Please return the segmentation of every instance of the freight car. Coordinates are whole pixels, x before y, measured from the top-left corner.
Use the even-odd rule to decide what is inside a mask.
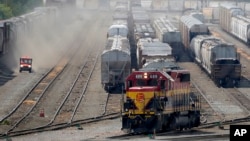
[[[159,18],[155,20],[153,26],[156,32],[156,37],[160,39],[160,41],[164,43],[168,43],[172,48],[172,54],[176,59],[177,60],[181,55],[183,51],[182,44],[181,34],[179,30],[175,27],[173,25],[168,19],[164,18]]]
[[[231,33],[232,28],[231,21],[232,21],[232,17],[239,15],[245,16],[244,15],[244,11],[240,8],[234,5],[230,4],[223,4],[225,5],[221,5],[219,9],[219,19],[221,28],[230,33]]]
[[[127,37],[123,37],[118,35],[111,37],[108,38],[107,43],[105,49],[102,53],[101,58],[101,82],[103,86],[106,91],[111,92],[115,90],[120,90],[123,88],[125,79],[130,73],[131,71],[131,62],[130,49],[130,45],[128,40]]]
[[[223,42],[222,40],[208,35],[199,35],[192,39],[190,46],[192,53],[192,55],[197,63],[206,71],[215,83],[215,84],[219,86],[230,87],[237,86],[240,80],[241,76],[241,68],[240,59],[235,47],[231,44]]]
[[[110,26],[108,30],[107,37],[110,37],[118,35],[125,37],[128,37],[129,36],[129,32],[127,24],[127,21],[123,20],[116,20],[116,22],[115,20],[111,26]]]
[[[142,133],[155,132],[167,130],[180,130],[188,128],[196,127],[200,125],[200,110],[201,106],[199,100],[194,100],[190,98],[190,75],[189,71],[185,70],[171,70],[167,72],[158,70],[152,71],[147,70],[143,71],[134,71],[127,77],[125,91],[126,89],[126,96],[123,101],[122,122],[122,130],[129,133]]]
[[[140,38],[155,38],[156,36],[155,32],[152,25],[151,25],[149,16],[147,12],[141,7],[132,7],[132,25],[134,30],[133,31],[132,36],[133,34],[133,40],[135,41],[135,45],[137,43]]]
[[[177,70],[181,69],[180,66],[178,66],[176,62],[171,59],[153,59],[155,60],[150,60],[144,64],[140,70],[167,70],[165,71],[172,70]]]
[[[148,14],[145,9],[144,9],[141,7],[132,7],[132,19],[134,24],[137,23],[150,23],[150,18]]]
[[[189,46],[192,39],[193,38],[198,35],[205,35],[209,34],[208,26],[203,23],[197,19],[189,15],[185,15],[180,18],[179,27],[180,33],[181,31],[182,42],[184,46],[184,49],[188,51],[190,49]]]
[[[232,34],[239,39],[248,44],[250,44],[250,19],[247,18],[243,16],[239,15],[236,16],[231,18],[231,34]]]
[[[151,24],[149,23],[135,23],[134,26],[134,38],[135,42],[138,42],[139,39],[144,38],[155,38],[156,36],[156,34]]]
[[[142,68],[143,65],[147,62],[151,60],[158,59],[173,59],[172,54],[172,48],[167,43],[163,43],[156,39],[146,38],[141,38],[143,39],[139,39],[139,40],[137,43],[137,62],[138,68]]]

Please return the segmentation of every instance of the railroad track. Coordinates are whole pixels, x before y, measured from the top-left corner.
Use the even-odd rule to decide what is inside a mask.
[[[55,123],[72,123],[73,119],[80,104],[85,95],[86,90],[90,79],[95,68],[98,58],[99,54],[93,54],[89,53],[88,59],[86,60],[81,68],[72,85],[58,108],[53,118],[50,123],[50,124]]]
[[[56,79],[64,70],[67,66],[69,61],[72,60],[74,55],[78,50],[81,46],[77,44],[77,48],[73,49],[69,48],[67,51],[61,58],[56,65],[44,74],[40,79],[19,102],[12,110],[1,119],[0,120],[0,136],[7,135],[15,131],[27,129],[21,126],[23,123],[24,125],[28,122],[31,122],[29,121],[24,121],[27,120],[29,116],[30,117],[35,110],[38,105],[42,100],[45,96],[48,89],[53,83]],[[75,41],[79,40],[78,38],[82,37],[80,36],[78,36]],[[29,127],[27,128],[31,128],[33,127]]]
[[[35,85],[20,101],[12,111],[3,117],[0,121],[0,123],[9,123],[9,126],[8,124],[4,125],[1,125],[2,129],[1,130],[1,134],[7,134],[15,129],[32,111],[37,105],[41,99],[44,95],[46,91],[49,87],[60,74],[64,69],[66,66],[68,61],[64,59],[63,59],[54,67],[45,74]]]
[[[120,117],[120,113],[111,113],[109,114],[103,115],[95,117],[79,120],[72,121],[69,125],[69,123],[63,123],[55,124],[47,126],[43,126],[30,129],[24,130],[15,131],[11,132],[8,134],[2,134],[0,135],[0,139],[5,139],[6,137],[10,137],[24,135],[35,133],[47,131],[57,130],[66,128],[70,127],[75,126],[79,129],[81,129],[81,125],[88,124],[96,122],[100,122],[101,121],[115,119]]]
[[[228,139],[229,137],[229,133],[220,133],[222,134],[216,133],[207,133],[207,134],[203,131],[199,129],[194,129],[194,130],[176,131],[171,131],[158,133],[150,134],[125,134],[116,136],[112,136],[108,138],[110,139],[123,140],[128,140],[143,139],[147,140],[146,138],[150,139],[165,140],[176,140],[180,141],[185,140],[189,140],[194,141],[192,140],[213,139],[223,138]]]
[[[119,112],[121,113],[122,102],[124,94],[117,94],[119,93],[111,94],[109,93],[107,98],[107,102],[105,106],[105,110],[103,111],[103,115],[108,114],[115,112]]]
[[[213,120],[222,121],[224,121],[225,116],[222,112],[218,113],[217,111],[218,111],[217,107],[213,106],[212,101],[211,101],[207,98],[203,92],[199,87],[194,81],[191,81],[191,86],[192,86],[191,88],[192,92],[196,94],[196,95],[200,95],[201,99],[200,97],[202,108],[201,117],[201,121],[202,123],[206,123],[207,121],[206,117],[207,118],[208,116],[212,116]]]
[[[222,90],[227,92],[231,99],[232,99],[237,102],[240,107],[244,109],[247,114],[250,115],[250,107],[249,102],[250,104],[250,100],[244,93],[240,92],[237,88],[230,88],[224,89],[226,88],[221,88]]]

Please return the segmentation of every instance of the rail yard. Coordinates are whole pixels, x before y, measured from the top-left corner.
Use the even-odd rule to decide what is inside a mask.
[[[248,3],[240,3],[230,2],[226,4],[215,1],[206,4],[201,1],[183,1],[179,3],[169,0],[154,1],[149,5],[146,1],[117,0],[65,1],[52,1],[42,7],[36,8],[33,12],[17,17],[0,21],[0,124],[0,140],[66,140],[169,140],[173,141],[178,140],[229,140],[230,124],[250,125],[250,71],[249,26]],[[32,58],[32,71],[29,65],[27,71],[19,72],[22,66],[20,57],[27,55]],[[220,12],[220,17],[213,16],[209,17],[202,8],[212,8],[216,4],[221,3],[211,12]],[[183,9],[179,11],[170,7],[174,5],[179,6]]]

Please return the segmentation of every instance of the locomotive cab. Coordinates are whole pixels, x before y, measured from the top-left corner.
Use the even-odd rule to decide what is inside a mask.
[[[25,56],[23,57],[21,57],[20,60],[20,67],[19,72],[25,71],[29,71],[30,74],[32,71],[32,58]]]

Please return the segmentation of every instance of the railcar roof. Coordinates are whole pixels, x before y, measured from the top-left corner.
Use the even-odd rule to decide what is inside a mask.
[[[195,25],[202,25],[206,26],[206,25],[197,19],[189,15],[186,15],[182,16],[180,20],[182,21],[180,22],[182,22],[187,26],[190,28]]]

